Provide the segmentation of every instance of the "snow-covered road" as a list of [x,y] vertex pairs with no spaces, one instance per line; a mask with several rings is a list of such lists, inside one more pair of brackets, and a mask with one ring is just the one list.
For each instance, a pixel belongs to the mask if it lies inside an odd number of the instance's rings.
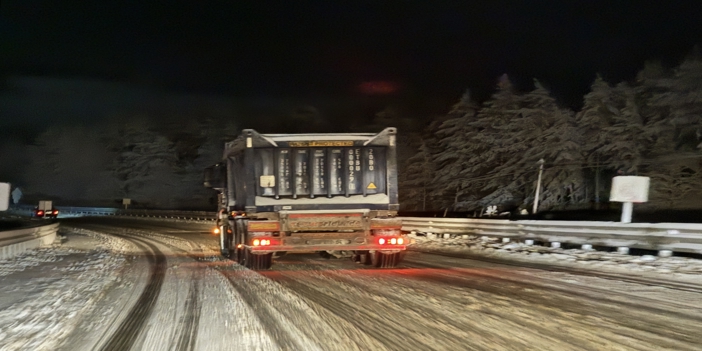
[[390,350],[698,350],[702,342],[702,289],[656,286],[642,282],[618,280],[615,275],[600,277],[413,252],[409,253],[400,268],[384,270],[370,269],[347,260],[326,259],[313,255],[289,255],[281,257],[270,271],[254,272],[217,257],[217,242],[205,225],[134,220],[85,218],[67,220],[62,223],[67,240],[60,246],[33,251],[16,259],[0,262],[0,350]]

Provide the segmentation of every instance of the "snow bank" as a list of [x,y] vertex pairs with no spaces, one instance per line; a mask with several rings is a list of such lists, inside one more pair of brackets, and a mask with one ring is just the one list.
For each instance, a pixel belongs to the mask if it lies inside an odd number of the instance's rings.
[[658,257],[649,255],[639,256],[622,254],[614,252],[574,249],[555,248],[515,242],[503,242],[500,238],[464,235],[444,238],[433,235],[419,236],[415,234],[409,234],[416,242],[411,248],[420,251],[428,251],[452,253],[465,253],[519,261],[544,263],[548,264],[608,271],[619,273],[623,272],[640,274],[647,273],[673,275],[681,278],[698,280],[702,282],[702,260],[684,257]]
[[125,248],[125,244],[107,236],[91,233],[82,236],[74,232],[62,232],[75,238],[76,246],[71,245],[72,239],[64,245],[29,251],[11,259],[0,261],[0,276],[4,277],[0,292],[5,297],[0,305],[0,350],[55,350],[63,339],[73,331],[80,322],[84,314],[89,311],[105,287],[116,282],[119,276],[113,273],[125,264],[125,256],[112,252],[116,248]]

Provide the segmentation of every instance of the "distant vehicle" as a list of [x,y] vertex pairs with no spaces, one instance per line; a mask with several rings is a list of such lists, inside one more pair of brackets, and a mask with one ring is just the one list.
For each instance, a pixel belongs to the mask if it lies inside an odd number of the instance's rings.
[[53,207],[52,201],[39,201],[39,205],[35,208],[33,212],[33,216],[39,218],[57,218],[59,211]]
[[213,231],[220,236],[221,253],[251,269],[269,269],[275,253],[316,251],[324,255],[349,256],[356,262],[381,267],[395,267],[402,259],[409,239],[401,233],[401,220],[395,217],[399,208],[398,199],[396,152],[396,128],[387,128],[379,133],[302,134],[260,134],[254,130],[243,130],[241,136],[225,145],[222,162],[207,168],[205,172],[205,186],[219,191],[217,228]]

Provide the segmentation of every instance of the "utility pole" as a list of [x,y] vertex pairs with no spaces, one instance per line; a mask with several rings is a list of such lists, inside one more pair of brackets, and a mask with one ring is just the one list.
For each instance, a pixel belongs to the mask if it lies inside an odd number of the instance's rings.
[[597,155],[596,158],[596,165],[595,186],[595,210],[599,210],[600,205],[599,188],[599,176],[600,172],[599,167],[599,155]]
[[539,170],[537,184],[533,206],[532,214],[536,214],[537,212],[539,200],[541,183],[544,162],[544,159],[540,159],[538,162],[539,166]]

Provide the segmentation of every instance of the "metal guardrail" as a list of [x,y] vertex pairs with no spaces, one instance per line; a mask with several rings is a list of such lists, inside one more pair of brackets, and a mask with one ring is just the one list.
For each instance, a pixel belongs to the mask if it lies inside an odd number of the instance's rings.
[[[654,250],[667,250],[702,254],[702,224],[678,223],[632,223],[577,221],[504,220],[496,219],[403,217],[403,231],[440,234],[488,236],[516,240],[533,240],[539,242],[558,242],[572,244],[586,244],[605,247],[627,247]],[[58,206],[60,213],[105,216],[122,216],[150,218],[214,221],[217,212],[197,211],[146,210],[126,210],[114,208],[68,207]]]
[[5,259],[16,255],[28,249],[52,244],[56,238],[57,232],[59,227],[59,223],[53,223],[48,225],[26,228],[24,228],[0,232],[0,259]]
[[[216,212],[200,211],[185,211],[163,210],[125,209],[105,207],[83,207],[61,206],[54,207],[59,211],[59,217],[62,214],[73,214],[103,216],[126,216],[141,217],[164,218],[198,219],[203,220],[214,220],[216,216]],[[21,213],[29,216],[34,207],[30,205],[20,205],[14,206],[9,210],[12,212]]]
[[162,210],[129,210],[114,208],[82,207],[72,207],[56,206],[60,214],[75,214],[99,216],[124,216],[133,217],[154,218],[177,219],[191,220],[210,221],[214,221],[216,217],[216,212],[198,211],[184,211]]
[[594,246],[611,247],[627,247],[652,250],[668,250],[676,252],[686,252],[702,254],[702,224],[674,223],[659,223],[655,224],[645,223],[590,222],[520,220],[514,221],[465,218],[431,218],[403,217],[403,230],[424,233],[442,234],[487,236],[517,240],[532,240],[542,242],[557,242],[573,244],[589,244]]

